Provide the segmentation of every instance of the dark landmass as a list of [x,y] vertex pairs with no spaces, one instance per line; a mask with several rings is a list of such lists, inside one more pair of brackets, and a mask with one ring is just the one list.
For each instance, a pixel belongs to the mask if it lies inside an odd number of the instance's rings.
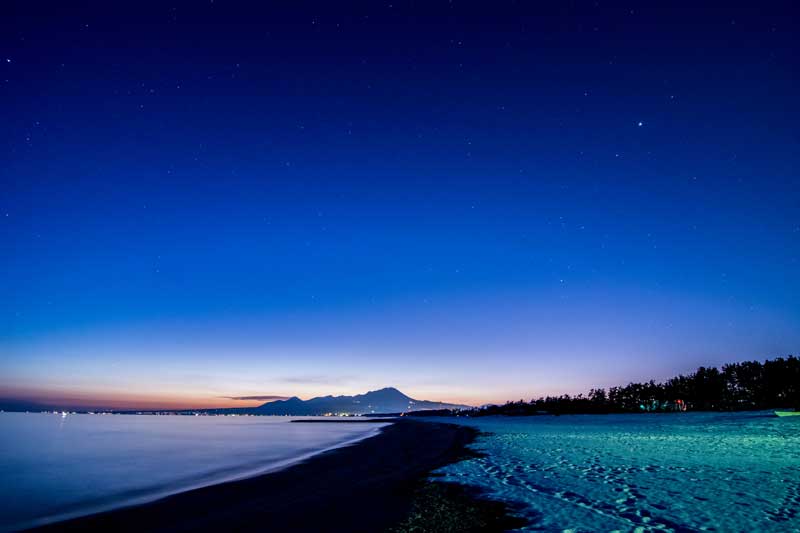
[[280,400],[269,401],[257,407],[212,408],[196,409],[128,409],[124,410],[104,408],[90,408],[58,404],[41,404],[20,400],[0,398],[0,410],[17,411],[64,411],[84,413],[89,412],[98,412],[120,414],[196,415],[255,415],[278,416],[321,416],[330,415],[357,416],[378,413],[395,412],[400,413],[434,409],[471,409],[471,406],[414,399],[391,387],[353,396],[325,396],[303,400],[297,397]]
[[391,387],[353,396],[330,396],[316,397],[305,401],[297,397],[292,397],[285,400],[270,401],[256,407],[214,408],[209,409],[117,411],[116,414],[222,415],[279,416],[363,416],[391,412],[400,414],[420,410],[443,409],[471,409],[471,406],[423,400],[416,400]]
[[254,408],[238,408],[205,410],[214,414],[231,414],[236,413],[266,415],[314,416],[330,414],[346,414],[357,415],[386,412],[407,412],[419,410],[448,408],[452,409],[463,408],[468,408],[468,406],[423,400],[416,400],[404,394],[395,388],[389,387],[353,396],[332,396],[316,397],[305,401],[295,397],[284,400],[272,401]]
[[544,397],[528,401],[521,400],[504,404],[472,409],[440,409],[407,413],[411,416],[526,416],[546,414],[599,414],[644,412],[715,411],[731,411],[764,410],[791,407],[800,409],[800,360],[795,355],[761,362],[750,361],[725,365],[720,369],[701,367],[691,374],[678,376],[663,382],[632,383],[625,386],[591,390],[588,395]]
[[506,505],[479,498],[472,490],[453,485],[427,482],[430,471],[476,454],[465,447],[479,434],[476,429],[461,426],[404,419],[382,429],[379,435],[354,445],[324,453],[285,470],[249,479],[206,487],[168,497],[155,502],[53,524],[34,530],[44,532],[80,531],[151,532],[204,532],[235,531],[376,533],[384,531],[403,532],[417,531],[498,532],[522,526],[526,522],[508,515]]

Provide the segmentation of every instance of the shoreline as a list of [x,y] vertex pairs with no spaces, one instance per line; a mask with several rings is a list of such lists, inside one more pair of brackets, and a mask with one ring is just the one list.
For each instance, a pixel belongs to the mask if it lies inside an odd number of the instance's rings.
[[211,485],[168,496],[151,502],[84,516],[33,528],[26,531],[191,531],[288,531],[368,533],[419,529],[419,515],[445,509],[448,516],[470,518],[458,524],[465,531],[502,531],[523,525],[520,520],[509,516],[507,505],[485,499],[472,488],[428,480],[431,472],[443,466],[476,455],[467,447],[480,432],[473,428],[437,422],[400,420],[379,429],[378,434],[349,445],[320,453],[286,468],[254,477]]
[[[213,475],[213,481],[197,481],[176,487],[168,488],[164,487],[156,491],[141,490],[139,496],[130,496],[123,501],[113,501],[103,498],[98,499],[98,503],[84,506],[80,509],[63,512],[44,518],[29,522],[20,529],[12,527],[11,531],[33,531],[43,528],[55,527],[59,524],[86,519],[99,515],[152,504],[171,497],[193,491],[239,481],[257,478],[288,469],[294,466],[310,460],[317,456],[343,448],[356,445],[362,441],[378,435],[381,428],[370,428],[369,432],[316,450],[305,452],[293,457],[280,460],[253,468],[247,471],[234,470],[226,474],[217,473]],[[314,421],[300,420],[294,420],[290,422],[306,423]],[[340,423],[335,420],[330,423]],[[383,424],[390,424],[388,420]]]

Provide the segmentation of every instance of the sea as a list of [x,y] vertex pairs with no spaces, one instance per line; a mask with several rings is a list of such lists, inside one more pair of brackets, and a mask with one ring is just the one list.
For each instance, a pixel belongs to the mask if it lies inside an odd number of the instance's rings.
[[485,432],[472,447],[484,455],[442,468],[437,478],[481,488],[491,498],[507,502],[515,512],[531,521],[525,531],[580,532],[611,531],[637,532],[666,531],[771,532],[800,532],[800,417],[779,418],[770,412],[696,413],[469,418],[450,418],[446,421],[472,426]]
[[152,500],[189,489],[252,476],[282,468],[327,450],[347,445],[376,434],[384,424],[369,423],[327,424],[291,424],[292,417],[110,415],[94,414],[13,413],[1,412],[0,417],[0,531],[11,531]]

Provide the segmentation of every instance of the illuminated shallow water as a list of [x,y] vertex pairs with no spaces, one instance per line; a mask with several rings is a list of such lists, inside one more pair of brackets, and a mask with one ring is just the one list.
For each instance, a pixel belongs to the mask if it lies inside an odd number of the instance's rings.
[[135,503],[147,501],[192,488],[250,476],[280,468],[319,452],[374,435],[383,424],[291,424],[288,417],[216,417],[105,415],[70,415],[65,418],[55,414],[0,413],[0,531],[6,531]]
[[687,413],[683,414],[551,416],[510,418],[447,419],[493,433],[480,438],[474,448],[487,453],[486,457],[467,460],[441,469],[445,480],[480,486],[492,497],[517,504],[520,513],[533,521],[528,531],[800,531],[800,417],[780,419],[768,413]]

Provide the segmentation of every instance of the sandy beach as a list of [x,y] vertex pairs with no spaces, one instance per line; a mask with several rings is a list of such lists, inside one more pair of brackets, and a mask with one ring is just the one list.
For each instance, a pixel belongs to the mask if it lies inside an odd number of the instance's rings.
[[474,493],[456,485],[426,482],[431,471],[472,454],[466,447],[479,433],[472,428],[404,419],[382,429],[380,434],[351,446],[329,451],[281,471],[253,478],[210,486],[171,496],[151,503],[88,516],[42,527],[35,531],[279,531],[351,532],[407,531],[424,525],[425,516],[439,513],[450,517],[447,531],[502,531],[520,523],[506,515],[506,508],[501,504],[481,499]]

